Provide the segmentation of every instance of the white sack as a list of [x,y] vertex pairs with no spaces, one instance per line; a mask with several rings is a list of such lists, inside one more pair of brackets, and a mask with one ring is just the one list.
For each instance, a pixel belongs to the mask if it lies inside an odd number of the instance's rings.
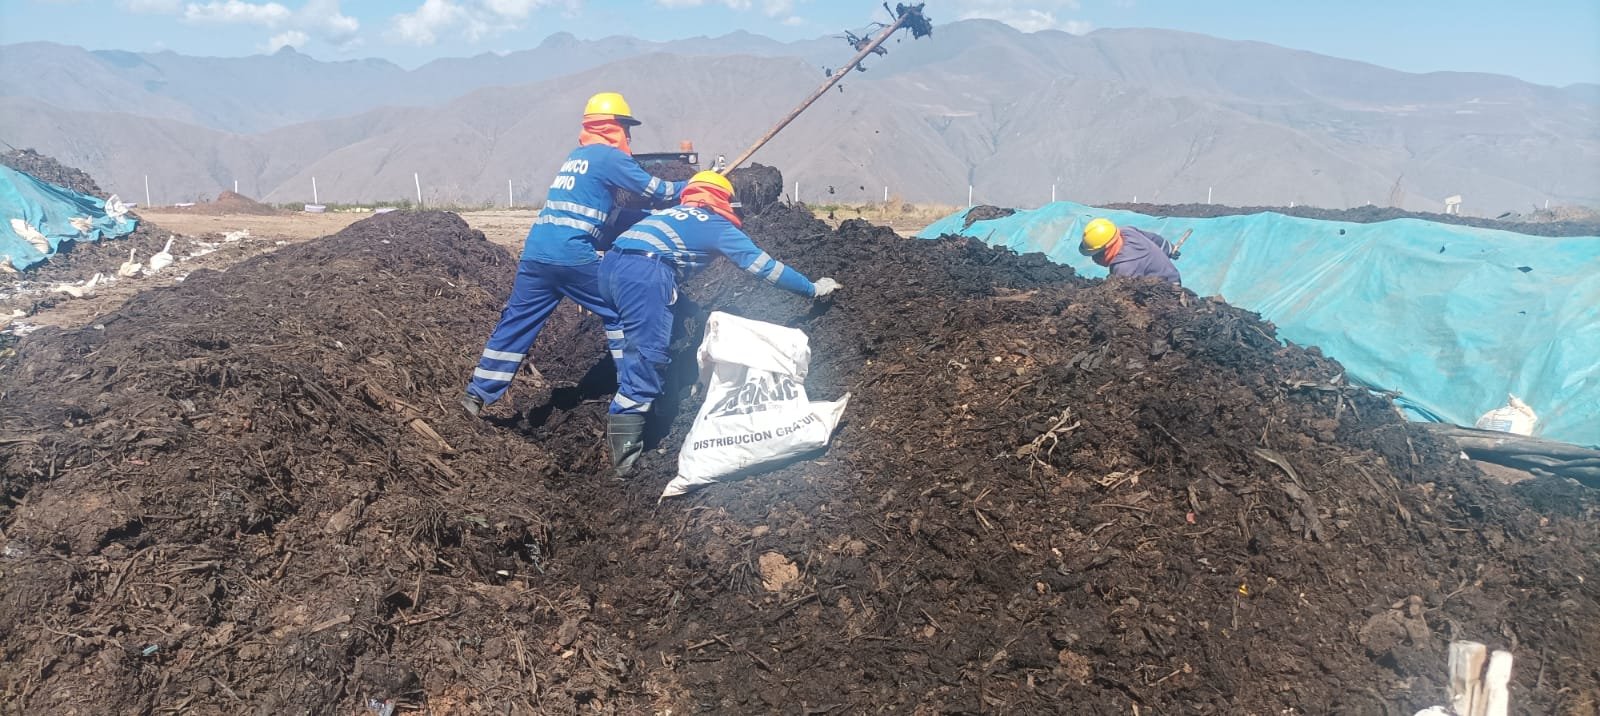
[[1475,427],[1479,429],[1507,432],[1523,436],[1532,436],[1538,418],[1532,408],[1514,395],[1508,395],[1508,405],[1485,413],[1475,422]]
[[727,477],[826,447],[851,395],[834,402],[809,402],[804,385],[810,358],[808,339],[802,331],[714,311],[708,318],[704,339],[698,351],[701,384],[705,389],[706,398],[680,452],[678,476],[668,484],[661,497],[676,496]]

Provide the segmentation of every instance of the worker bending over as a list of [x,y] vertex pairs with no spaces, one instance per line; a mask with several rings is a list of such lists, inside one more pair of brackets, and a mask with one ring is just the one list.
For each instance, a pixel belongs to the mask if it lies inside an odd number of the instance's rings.
[[820,299],[840,287],[831,277],[813,282],[760,249],[741,229],[741,222],[731,208],[733,186],[722,174],[704,170],[690,178],[679,206],[655,213],[620,236],[600,264],[600,294],[619,311],[624,334],[618,389],[609,408],[608,442],[618,474],[626,475],[642,450],[646,414],[661,394],[673,322],[670,306],[676,301],[678,283],[703,269],[720,254],[741,268],[781,288],[806,296]]
[[1180,275],[1173,261],[1178,255],[1174,246],[1160,235],[1131,227],[1119,227],[1106,218],[1096,218],[1086,225],[1079,249],[1081,254],[1091,257],[1099,265],[1108,267],[1111,276],[1138,277],[1157,277],[1181,285]]
[[510,298],[482,354],[461,404],[472,416],[504,395],[544,324],[564,295],[600,317],[604,322],[608,346],[614,360],[621,357],[624,333],[615,311],[601,296],[599,289],[599,253],[604,241],[615,235],[618,210],[615,199],[617,190],[643,196],[657,205],[676,201],[684,184],[652,177],[631,157],[630,128],[639,124],[624,98],[618,93],[599,93],[590,98],[585,109],[578,147],[567,156],[549,189],[545,204],[528,232]]

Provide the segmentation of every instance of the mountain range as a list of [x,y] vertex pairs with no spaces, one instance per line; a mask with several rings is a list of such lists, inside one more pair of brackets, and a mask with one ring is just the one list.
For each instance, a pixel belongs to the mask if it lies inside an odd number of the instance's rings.
[[[1600,204],[1600,86],[1546,87],[1499,75],[1448,72],[1415,74],[1264,44],[1152,29],[1025,33],[989,20],[941,24],[930,39],[898,41],[814,105],[755,158],[782,168],[807,201],[868,201],[889,193],[904,200],[955,204],[977,202],[1033,207],[1055,196],[1083,201],[1199,202],[1340,207],[1374,203],[1437,211],[1446,196],[1461,194],[1466,212],[1490,215],[1544,204]],[[826,70],[853,52],[835,37],[785,43],[746,33],[661,43],[621,37],[589,41],[558,33],[528,51],[439,60],[408,71],[383,60],[322,62],[291,50],[239,59],[89,50],[43,42],[0,46],[0,141],[33,148],[90,172],[110,191],[144,202],[144,176],[156,203],[192,200],[233,188],[271,202],[310,201],[313,176],[323,202],[411,199],[420,180],[426,203],[506,203],[508,188],[520,203],[534,202],[576,136],[576,114],[589,93],[623,91],[644,121],[632,142],[638,151],[670,149],[690,138],[703,153],[736,155],[823,80]]]

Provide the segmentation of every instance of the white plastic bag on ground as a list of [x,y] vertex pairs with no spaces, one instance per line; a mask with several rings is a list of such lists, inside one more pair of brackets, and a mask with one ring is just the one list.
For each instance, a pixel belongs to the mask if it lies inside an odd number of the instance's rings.
[[714,311],[708,318],[704,339],[699,349],[700,383],[705,386],[706,398],[680,452],[678,474],[666,487],[661,497],[675,496],[722,479],[826,447],[851,395],[834,402],[809,402],[804,385],[810,358],[808,339],[802,331]]
[[1508,402],[1506,406],[1492,410],[1482,415],[1475,423],[1475,427],[1479,429],[1506,432],[1524,436],[1531,436],[1538,419],[1532,408],[1514,395],[1508,395]]

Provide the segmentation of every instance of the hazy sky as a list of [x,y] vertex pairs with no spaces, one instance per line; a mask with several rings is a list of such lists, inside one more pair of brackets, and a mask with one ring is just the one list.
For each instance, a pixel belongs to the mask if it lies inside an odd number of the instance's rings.
[[[186,54],[233,56],[267,52],[287,44],[323,60],[379,56],[411,68],[433,58],[523,49],[560,30],[590,39],[620,34],[660,40],[719,34],[741,29],[786,40],[816,37],[888,17],[879,5],[869,0],[291,0],[256,2],[241,0],[0,0],[0,43],[43,40],[98,49],[171,50]],[[1507,74],[1543,84],[1600,83],[1600,0],[1336,0],[1221,0],[929,0],[926,13],[936,22],[975,17],[998,19],[1024,30],[1059,29],[1080,33],[1103,27],[1155,27],[1192,31],[1226,38],[1255,40],[1412,71],[1457,70]]]

